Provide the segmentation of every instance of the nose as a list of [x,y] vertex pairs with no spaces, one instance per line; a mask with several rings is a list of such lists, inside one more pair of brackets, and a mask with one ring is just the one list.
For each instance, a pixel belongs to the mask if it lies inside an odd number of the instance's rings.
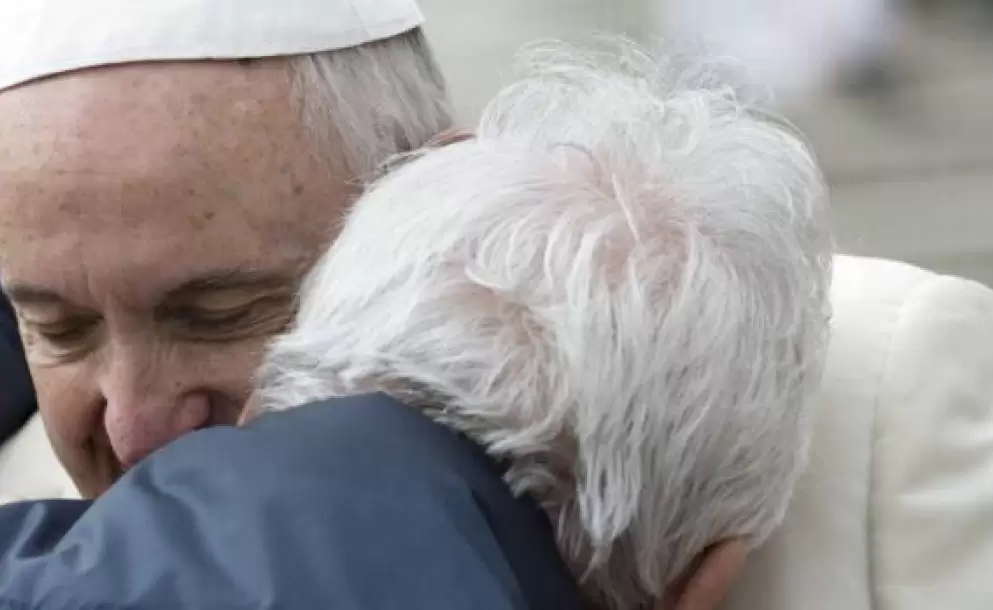
[[112,450],[123,467],[130,468],[156,450],[187,433],[202,428],[208,424],[210,416],[210,400],[206,393],[197,391],[183,392],[156,391],[149,387],[147,392],[105,391],[106,405],[104,424]]

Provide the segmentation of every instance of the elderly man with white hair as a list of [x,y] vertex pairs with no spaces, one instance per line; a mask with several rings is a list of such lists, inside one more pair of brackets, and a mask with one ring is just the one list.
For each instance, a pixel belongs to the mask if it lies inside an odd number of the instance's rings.
[[420,154],[370,189],[354,209],[342,234],[307,281],[294,329],[276,342],[262,369],[262,405],[277,410],[325,398],[383,392],[476,440],[507,467],[506,481],[517,494],[531,494],[548,511],[573,572],[612,608],[637,608],[660,596],[715,544],[737,539],[758,546],[782,518],[810,434],[810,405],[826,351],[831,247],[825,192],[819,171],[800,137],[753,112],[712,66],[685,65],[676,58],[655,59],[633,49],[609,44],[590,53],[559,46],[525,55],[529,74],[492,101],[475,139]]
[[[730,582],[742,549],[758,546],[782,519],[809,440],[812,394],[818,384],[826,348],[831,251],[824,186],[815,162],[796,133],[754,111],[712,68],[652,57],[622,43],[584,51],[559,45],[527,54],[529,72],[492,102],[473,139],[401,157],[357,202],[341,232],[304,284],[297,321],[273,345],[261,369],[259,395],[264,412],[320,403],[258,418],[241,430],[201,431],[140,464],[93,507],[44,560],[12,560],[14,600],[31,606],[51,591],[107,591],[100,586],[139,538],[155,538],[139,582],[158,582],[156,568],[169,575],[174,597],[221,566],[239,576],[243,564],[294,565],[305,573],[327,573],[327,586],[309,607],[397,608],[361,593],[366,568],[405,559],[410,570],[452,594],[477,580],[487,529],[500,545],[514,534],[481,504],[487,527],[465,525],[456,486],[468,454],[451,453],[443,473],[409,471],[422,457],[396,434],[397,421],[414,418],[454,442],[484,449],[491,475],[523,511],[539,507],[564,564],[583,589],[584,606],[626,609],[661,603],[665,608],[711,609]],[[257,476],[263,498],[261,532],[214,524],[238,471]],[[435,536],[437,521],[452,522],[478,554],[428,552],[431,544],[447,550],[451,533]],[[389,540],[373,562],[343,531],[373,529]],[[236,538],[271,540],[270,526],[295,540],[311,536],[326,544],[256,546]],[[229,585],[209,581],[210,592],[188,600],[215,598],[214,607],[231,607]],[[450,602],[444,607],[574,607],[573,602],[501,605],[496,593],[485,606]],[[207,538],[190,548],[186,536],[168,537],[176,518]],[[130,582],[119,587],[152,608],[163,599]],[[209,444],[216,454],[210,467],[189,472],[192,456]],[[375,430],[341,422],[388,412]],[[79,553],[97,558],[98,568],[70,569]],[[251,500],[224,517],[240,521],[254,510]],[[123,521],[160,533],[128,536]],[[420,533],[422,560],[410,549],[411,530]],[[259,456],[237,463],[245,445],[257,446]],[[409,594],[408,577],[384,578]],[[545,536],[531,539],[538,556],[547,548]],[[135,513],[118,522],[112,516],[129,504]],[[431,607],[415,594],[403,607]],[[514,553],[503,546],[506,565],[514,572]],[[518,575],[518,588],[529,594],[526,577]],[[179,558],[182,568],[158,568]],[[375,438],[341,437],[345,431]]]

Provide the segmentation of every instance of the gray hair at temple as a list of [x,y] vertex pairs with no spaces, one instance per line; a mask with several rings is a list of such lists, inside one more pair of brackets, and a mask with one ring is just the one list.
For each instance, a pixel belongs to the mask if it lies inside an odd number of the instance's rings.
[[359,200],[342,233],[305,283],[297,324],[275,343],[260,374],[263,407],[276,410],[332,396],[383,391],[467,434],[511,466],[505,478],[517,494],[532,493],[550,514],[564,556],[592,598],[612,608],[634,608],[661,596],[711,543],[737,536],[758,546],[781,521],[804,458],[811,426],[811,398],[820,380],[828,335],[831,239],[823,178],[805,143],[790,129],[753,109],[722,76],[724,66],[644,53],[627,42],[607,42],[585,50],[554,43],[533,47],[522,55],[523,76],[491,102],[474,139],[408,156]]
[[300,110],[332,166],[360,178],[371,176],[390,157],[417,149],[452,125],[453,117],[444,79],[422,30],[418,28],[398,36],[350,48],[294,57],[289,60],[289,68]]

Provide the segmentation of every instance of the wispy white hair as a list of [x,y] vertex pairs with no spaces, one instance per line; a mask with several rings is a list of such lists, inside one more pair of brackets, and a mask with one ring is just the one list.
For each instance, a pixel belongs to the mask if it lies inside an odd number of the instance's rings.
[[323,152],[332,166],[358,178],[370,176],[390,157],[417,149],[453,124],[453,113],[443,77],[422,30],[418,28],[394,37],[350,48],[290,58],[289,67],[299,105]]
[[261,374],[263,403],[273,410],[331,396],[384,391],[472,436],[511,467],[506,478],[515,491],[538,497],[553,519],[563,554],[593,597],[614,608],[632,609],[662,594],[709,544],[737,536],[759,545],[782,518],[808,442],[811,394],[819,381],[827,336],[831,241],[823,180],[807,147],[795,133],[749,108],[703,64],[689,71],[673,60],[649,55],[626,43],[616,42],[584,51],[555,43],[532,48],[523,55],[524,76],[492,101],[474,140],[418,154],[374,185],[357,204],[340,236],[305,284],[297,325],[274,345]]

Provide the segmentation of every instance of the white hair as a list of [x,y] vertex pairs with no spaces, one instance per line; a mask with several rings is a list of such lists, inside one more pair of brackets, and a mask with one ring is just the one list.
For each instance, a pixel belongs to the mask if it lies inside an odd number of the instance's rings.
[[614,608],[633,608],[661,596],[708,545],[735,536],[759,545],[781,521],[810,436],[811,396],[819,381],[827,339],[831,244],[824,183],[812,155],[797,134],[751,109],[704,64],[691,71],[675,60],[651,56],[624,42],[584,51],[555,43],[533,48],[523,56],[526,75],[495,98],[479,125],[476,139],[415,155],[376,184],[358,202],[339,238],[306,281],[295,327],[275,343],[260,374],[264,407],[277,410],[327,397],[384,391],[469,435],[511,466],[506,479],[516,493],[532,493],[552,516],[563,555],[592,596]]
[[294,82],[297,98],[305,119],[331,163],[355,177],[363,178],[372,175],[384,161],[396,155],[418,149],[441,132],[452,127],[453,115],[444,80],[421,28],[397,36],[351,48],[293,57],[289,61],[290,72]]

